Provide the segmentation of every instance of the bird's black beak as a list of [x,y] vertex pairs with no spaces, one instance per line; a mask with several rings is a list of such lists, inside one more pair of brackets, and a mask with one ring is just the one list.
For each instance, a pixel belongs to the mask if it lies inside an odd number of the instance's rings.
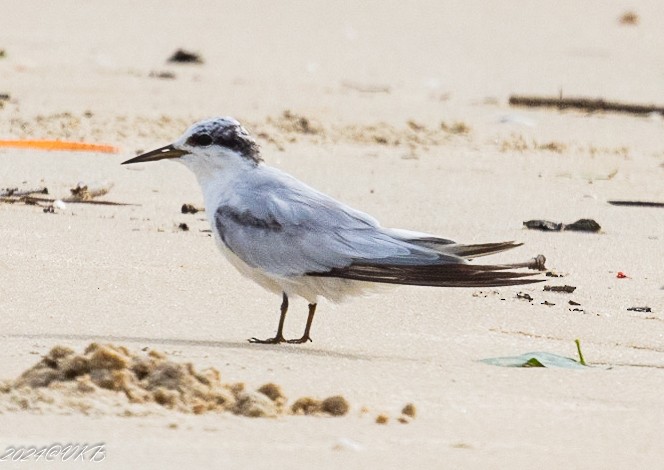
[[175,148],[171,145],[167,145],[158,149],[145,153],[126,161],[122,162],[123,165],[126,164],[138,163],[155,161],[164,159],[168,159],[177,158],[187,154],[189,152]]

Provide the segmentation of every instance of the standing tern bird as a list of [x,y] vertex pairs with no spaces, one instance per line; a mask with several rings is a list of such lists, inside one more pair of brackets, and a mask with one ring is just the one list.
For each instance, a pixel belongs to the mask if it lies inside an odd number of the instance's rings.
[[[466,263],[468,259],[499,252],[521,245],[513,242],[465,245],[427,234],[381,227],[375,219],[311,188],[288,174],[264,164],[257,144],[245,129],[234,118],[226,117],[201,121],[193,125],[174,143],[128,160],[125,164],[171,159],[182,163],[194,173],[202,189],[206,211],[218,247],[239,272],[268,290],[282,295],[281,311],[276,337],[265,340],[250,338],[253,343],[303,343],[308,341],[319,296],[337,303],[349,296],[361,294],[375,283],[448,287],[487,287],[525,284],[540,281],[524,278],[533,274],[506,271],[515,268],[533,267],[544,260],[541,256],[530,262],[505,265],[474,265]],[[299,295],[310,303],[304,334],[299,339],[285,340],[283,330],[289,297]]]

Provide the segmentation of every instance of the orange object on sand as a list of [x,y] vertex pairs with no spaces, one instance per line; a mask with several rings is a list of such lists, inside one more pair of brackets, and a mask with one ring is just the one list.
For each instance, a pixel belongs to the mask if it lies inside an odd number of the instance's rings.
[[619,271],[616,276],[616,277],[620,279],[627,278],[628,276],[624,273],[621,271]]
[[5,147],[59,151],[84,151],[93,152],[114,153],[118,153],[118,148],[110,145],[70,141],[46,140],[0,140],[0,147]]

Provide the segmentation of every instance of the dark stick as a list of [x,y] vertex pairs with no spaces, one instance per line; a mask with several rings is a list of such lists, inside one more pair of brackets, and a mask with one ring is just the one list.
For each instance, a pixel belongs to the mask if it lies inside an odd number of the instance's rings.
[[664,203],[660,202],[640,201],[629,201],[613,200],[608,202],[609,204],[619,206],[625,206],[648,207],[657,207],[662,208],[664,207]]
[[18,197],[27,196],[33,194],[48,194],[48,190],[45,186],[40,188],[37,188],[29,190],[18,190],[17,188],[7,189],[0,193],[0,197]]
[[564,97],[547,97],[512,95],[509,99],[509,104],[513,106],[540,107],[553,107],[561,109],[578,109],[588,111],[607,111],[628,113],[641,115],[656,112],[664,115],[664,107],[660,106],[634,104],[609,101],[602,99],[597,99],[578,97],[562,98]]

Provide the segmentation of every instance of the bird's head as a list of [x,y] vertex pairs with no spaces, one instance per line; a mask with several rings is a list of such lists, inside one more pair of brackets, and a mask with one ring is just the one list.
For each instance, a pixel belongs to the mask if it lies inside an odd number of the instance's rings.
[[177,140],[171,144],[143,154],[122,163],[126,164],[147,162],[168,159],[181,162],[190,168],[194,173],[207,172],[214,168],[221,168],[229,166],[246,165],[257,166],[261,159],[258,145],[237,120],[228,117],[210,119],[198,122],[193,125]]

